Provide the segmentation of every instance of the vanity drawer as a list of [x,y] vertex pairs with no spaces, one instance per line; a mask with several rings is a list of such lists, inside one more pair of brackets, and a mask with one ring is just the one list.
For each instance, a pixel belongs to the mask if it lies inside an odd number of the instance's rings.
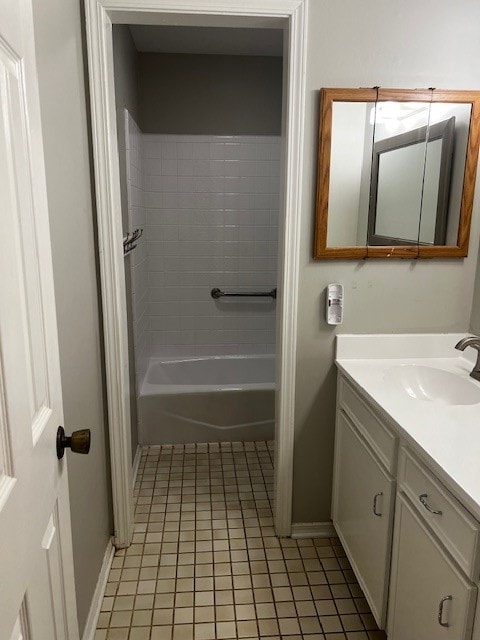
[[478,580],[480,568],[479,559],[479,535],[480,525],[463,507],[449,491],[406,449],[402,448],[400,454],[398,479],[399,487],[411,500],[415,508],[436,534],[464,572],[473,580]]
[[390,429],[386,427],[353,388],[342,376],[339,376],[339,405],[352,421],[357,428],[361,433],[389,472],[393,474],[395,466],[397,445],[398,438]]

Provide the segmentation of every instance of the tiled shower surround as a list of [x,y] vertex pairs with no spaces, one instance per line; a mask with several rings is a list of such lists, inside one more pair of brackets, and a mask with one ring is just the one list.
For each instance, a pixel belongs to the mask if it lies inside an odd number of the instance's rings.
[[128,205],[128,221],[129,231],[139,228],[144,228],[144,233],[137,242],[137,247],[127,256],[131,270],[132,292],[132,313],[137,379],[142,380],[145,373],[150,353],[148,302],[147,245],[145,230],[146,224],[145,210],[143,204],[144,193],[143,188],[144,181],[143,172],[143,137],[139,128],[126,109],[125,111],[126,169]]
[[[213,300],[209,293],[214,286],[227,290],[269,290],[276,286],[279,201],[279,172],[280,138],[252,136],[201,136],[140,134],[140,171],[132,174],[141,186],[142,208],[145,218],[146,263],[133,261],[134,306],[140,311],[136,327],[137,344],[147,344],[151,356],[177,356],[273,353],[275,340],[275,304],[271,299]],[[147,289],[146,322],[141,321],[140,302]]]

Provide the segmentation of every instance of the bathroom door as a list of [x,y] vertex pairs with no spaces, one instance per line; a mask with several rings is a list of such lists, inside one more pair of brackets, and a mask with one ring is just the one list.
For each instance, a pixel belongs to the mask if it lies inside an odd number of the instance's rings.
[[0,0],[0,208],[1,230],[0,267],[0,640],[78,640],[66,462],[56,457],[56,432],[63,419],[60,375],[48,212],[35,57],[31,0]]

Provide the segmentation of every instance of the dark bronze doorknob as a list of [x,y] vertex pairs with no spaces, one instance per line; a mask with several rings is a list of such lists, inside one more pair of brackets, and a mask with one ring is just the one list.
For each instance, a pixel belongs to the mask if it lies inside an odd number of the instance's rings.
[[88,454],[90,449],[91,433],[89,429],[83,429],[73,432],[71,436],[66,436],[63,426],[59,426],[57,432],[56,446],[57,458],[60,459],[64,456],[65,448],[71,448],[72,452],[84,454]]

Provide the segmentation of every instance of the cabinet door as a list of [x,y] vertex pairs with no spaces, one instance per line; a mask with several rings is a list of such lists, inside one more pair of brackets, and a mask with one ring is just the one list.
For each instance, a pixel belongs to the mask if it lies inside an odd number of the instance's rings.
[[389,640],[467,640],[472,635],[472,621],[476,597],[476,588],[459,571],[446,555],[427,528],[403,495],[399,495],[397,502],[395,533],[393,553],[388,633]]
[[335,448],[334,483],[332,516],[334,524],[356,576],[364,592],[376,621],[380,628],[384,628],[385,623],[393,520],[393,506],[395,482],[383,468],[347,417],[339,410],[337,417]]

